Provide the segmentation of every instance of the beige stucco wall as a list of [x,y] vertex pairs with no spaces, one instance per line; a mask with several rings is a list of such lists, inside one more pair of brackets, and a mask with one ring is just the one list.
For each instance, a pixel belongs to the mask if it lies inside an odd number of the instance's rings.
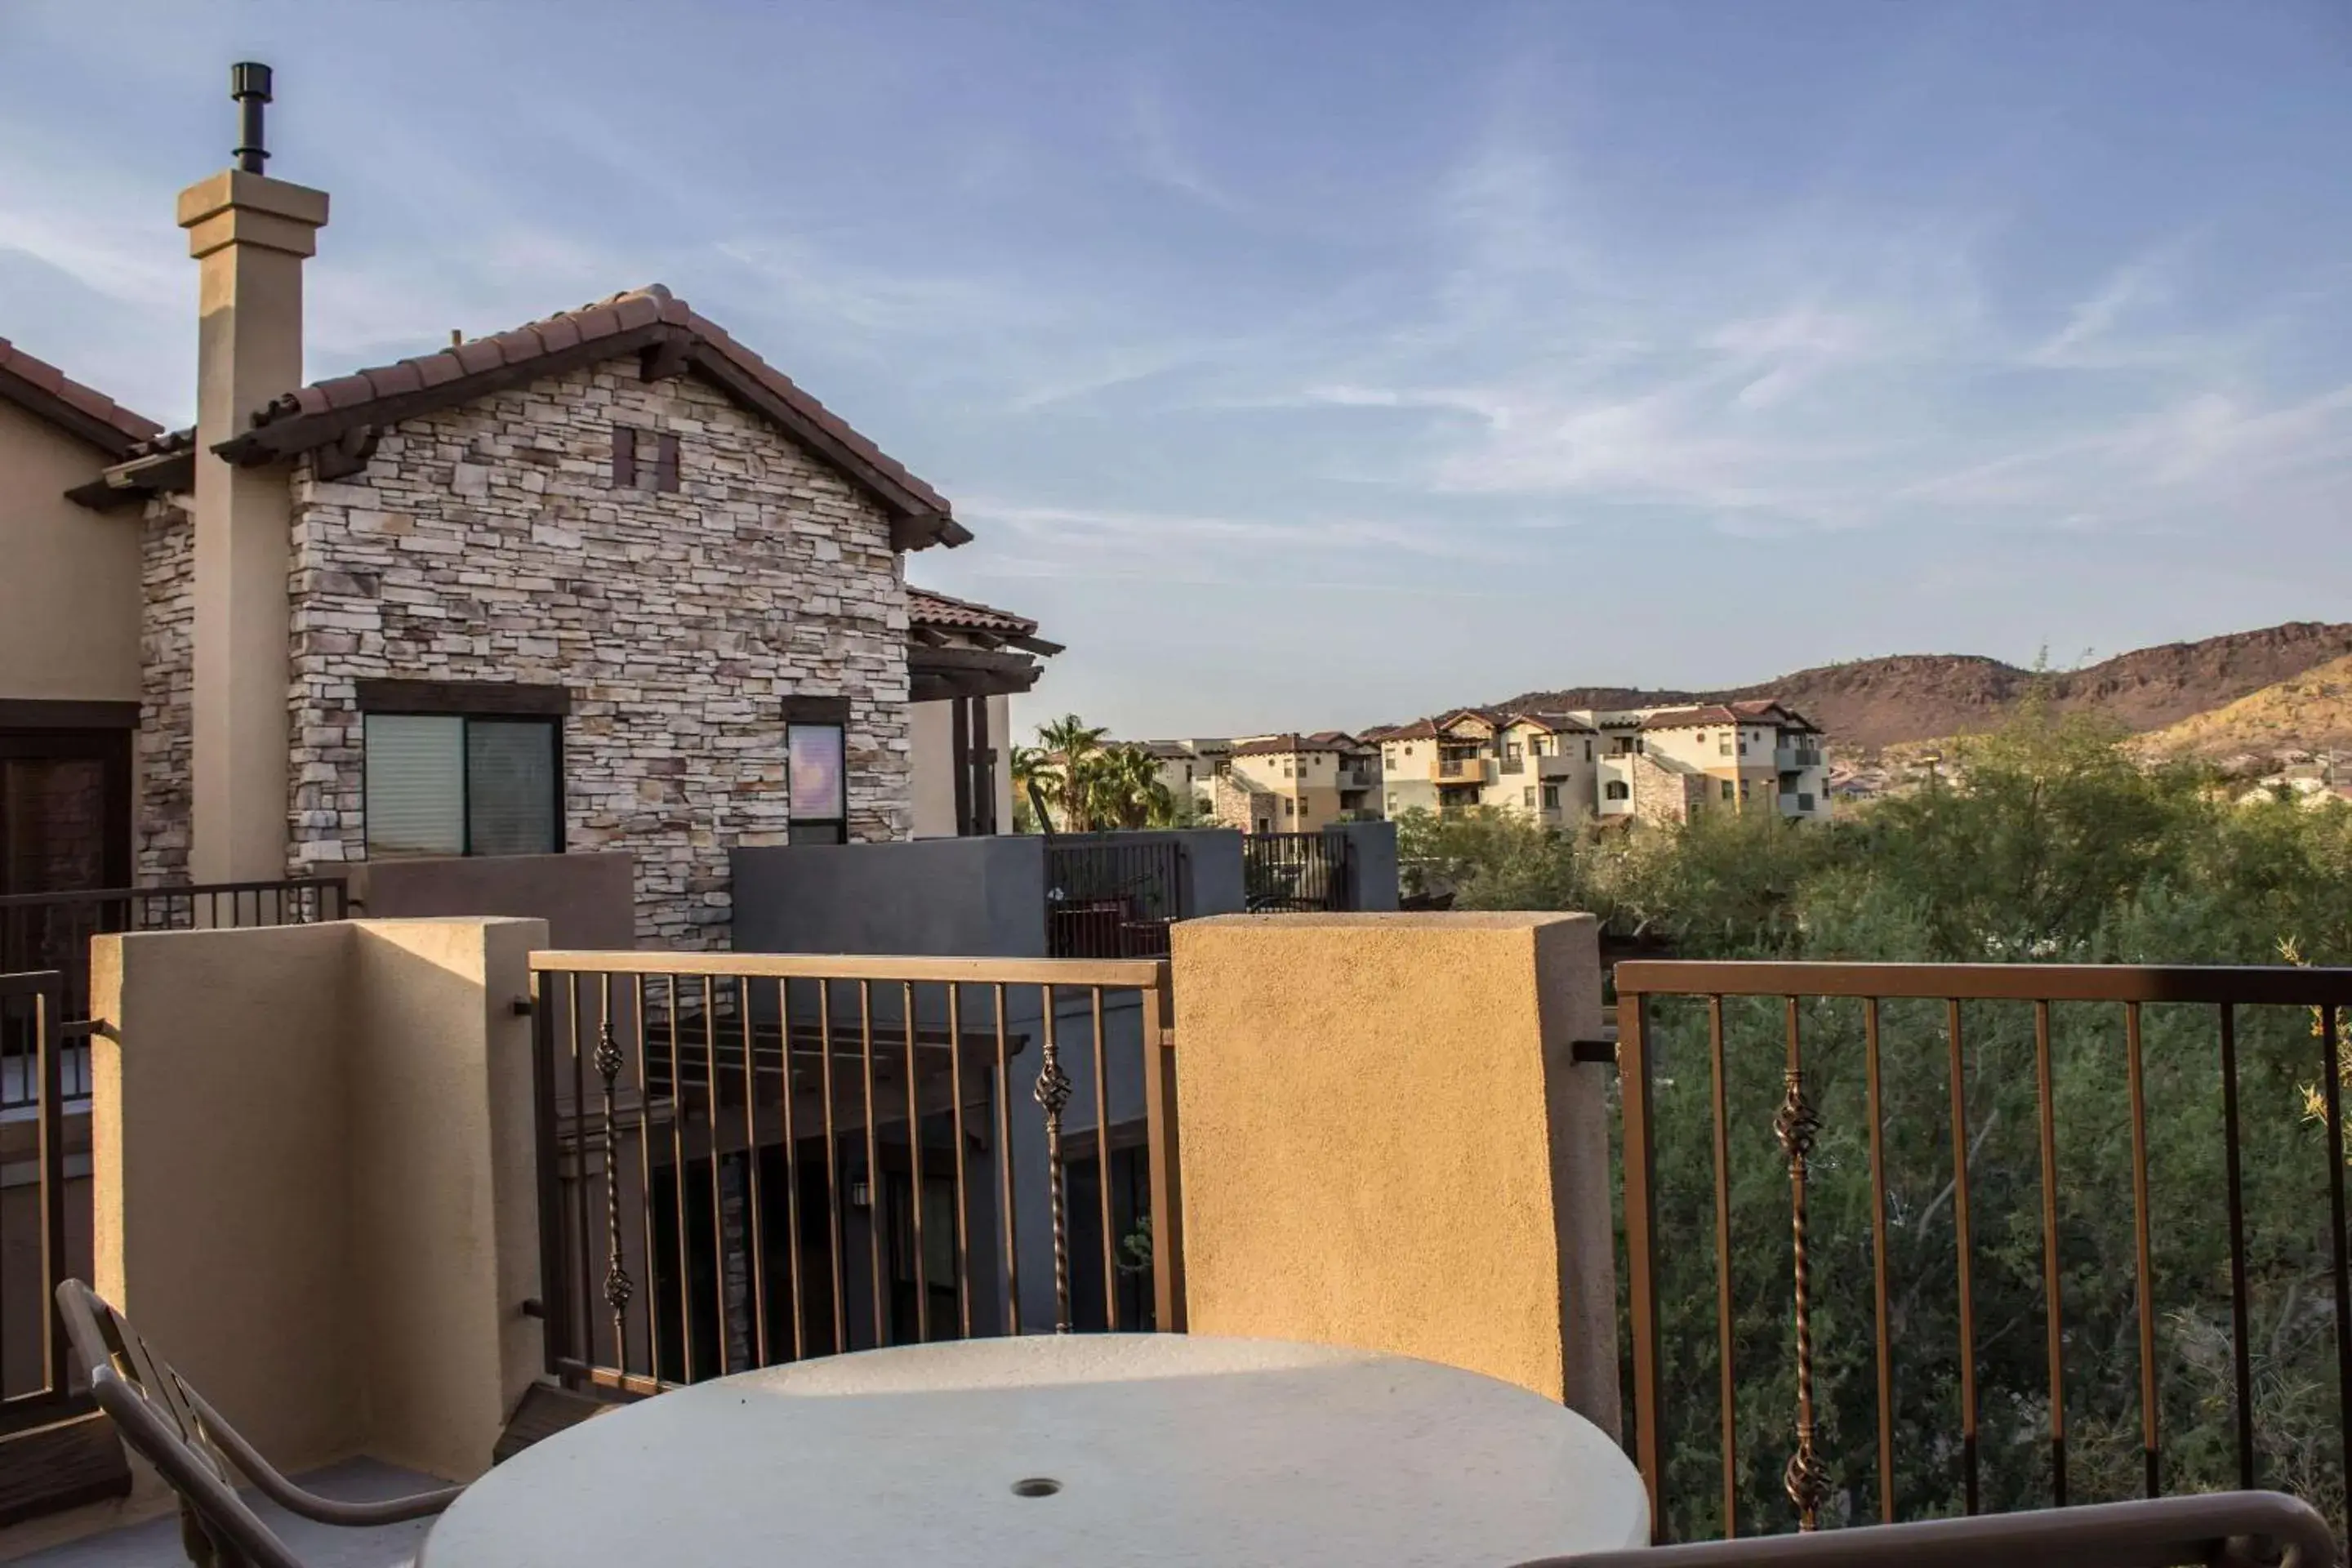
[[378,921],[351,926],[354,961],[347,999],[351,1260],[368,1421],[362,1447],[373,1457],[436,1475],[467,1479],[488,1469],[498,1432],[541,1366],[539,1328],[520,1304],[538,1293],[530,1019],[514,1014],[513,1001],[527,994],[529,952],[548,940],[542,921]]
[[486,1469],[499,1425],[540,1365],[540,1336],[520,1304],[536,1290],[536,1213],[531,1177],[529,1023],[510,1005],[528,989],[526,953],[546,939],[539,921],[381,921],[112,936],[93,943],[93,1009],[107,1026],[94,1045],[94,1283],[237,1427],[289,1473],[362,1452],[457,1479]]
[[[954,760],[951,701],[911,703],[909,710],[910,781],[913,837],[956,837]],[[1012,831],[1010,700],[1003,695],[987,698],[989,744],[995,751],[994,786],[997,798],[995,818],[1000,833]],[[1175,791],[1175,799],[1186,799],[1185,791]]]
[[955,815],[951,701],[911,703],[908,730],[912,835],[917,838],[956,836]]
[[92,1010],[109,1026],[93,1040],[94,1283],[257,1446],[289,1472],[352,1454],[365,1427],[356,1371],[349,1226],[344,1016],[351,945],[348,927],[330,925],[100,937],[92,943]]
[[104,515],[67,501],[62,492],[94,479],[107,461],[105,454],[8,402],[0,401],[0,557],[7,563],[0,576],[0,699],[135,701],[141,698],[141,522],[136,508]]
[[1295,1338],[1402,1352],[1486,1373],[1564,1401],[1613,1433],[1619,1421],[1604,1071],[1571,1063],[1570,1042],[1597,1036],[1601,1018],[1596,923],[1590,915],[1503,914],[1224,916],[1178,924],[1173,938],[1188,1320],[1192,1331]]

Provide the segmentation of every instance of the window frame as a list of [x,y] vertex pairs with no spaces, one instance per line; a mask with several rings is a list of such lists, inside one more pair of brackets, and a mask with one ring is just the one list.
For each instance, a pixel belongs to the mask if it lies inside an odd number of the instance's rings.
[[[848,809],[849,774],[847,731],[851,713],[848,698],[794,697],[782,700],[781,712],[784,726],[783,742],[788,842],[845,844],[850,843]],[[840,816],[836,817],[804,817],[793,809],[792,742],[793,730],[832,730],[838,737],[840,762]],[[830,837],[816,837],[819,830],[830,830]]]
[[[376,847],[371,837],[373,787],[366,732],[368,720],[377,717],[455,719],[459,725],[458,812],[461,845],[455,858],[509,858],[478,853],[474,846],[472,770],[472,735],[475,723],[530,724],[544,728],[551,736],[552,847],[528,854],[565,854],[570,849],[563,715],[492,711],[479,712],[373,708],[362,710],[361,847],[364,860],[374,860]],[[427,855],[389,857],[394,859],[446,858]]]
[[[609,488],[651,494],[676,493],[680,489],[680,441],[676,433],[615,422],[614,428]],[[640,477],[650,473],[650,483],[639,483]],[[647,462],[647,446],[651,446],[651,462]]]
[[[569,689],[562,685],[478,681],[438,681],[399,679],[363,679],[354,682],[354,706],[362,718],[361,837],[362,858],[369,855],[369,792],[365,721],[369,715],[546,721],[552,730],[552,773],[555,854],[569,853],[566,725],[572,700]],[[461,735],[460,767],[460,813],[464,848],[459,858],[476,858],[471,849],[472,833],[469,742]]]

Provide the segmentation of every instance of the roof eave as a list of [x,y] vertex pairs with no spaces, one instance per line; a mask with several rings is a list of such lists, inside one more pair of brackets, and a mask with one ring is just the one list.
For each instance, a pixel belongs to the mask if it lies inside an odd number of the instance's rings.
[[268,417],[264,410],[251,429],[214,446],[215,454],[238,467],[257,467],[289,459],[365,430],[384,428],[410,418],[605,361],[685,344],[687,365],[737,402],[782,428],[792,438],[849,479],[891,515],[891,546],[898,552],[961,545],[975,537],[948,510],[910,489],[728,358],[723,350],[671,321],[655,321],[557,350],[534,353],[411,391],[357,396],[346,406]]
[[[61,373],[0,342],[0,398],[119,460],[141,441],[162,432],[162,426],[113,404],[111,400],[63,376]],[[128,428],[92,411],[92,406],[114,409],[145,432]],[[25,366],[35,374],[22,374],[16,366]]]
[[96,511],[110,512],[142,503],[156,495],[188,492],[194,484],[194,459],[192,452],[183,449],[136,458],[108,468],[98,478],[63,492],[68,500]]

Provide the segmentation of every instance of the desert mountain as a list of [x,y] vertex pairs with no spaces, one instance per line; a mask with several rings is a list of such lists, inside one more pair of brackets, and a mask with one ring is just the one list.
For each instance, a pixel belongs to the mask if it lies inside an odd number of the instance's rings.
[[2352,655],[2352,624],[2298,623],[2135,650],[2080,668],[2041,674],[1989,658],[1962,655],[1901,655],[1811,668],[1748,687],[1701,691],[1587,687],[1525,693],[1496,706],[1508,710],[1555,710],[1779,698],[1821,724],[1842,749],[1868,753],[1891,744],[1983,731],[2001,722],[2036,681],[2046,681],[2050,700],[2059,710],[2095,710],[2135,732],[2182,727],[2202,716],[2215,721],[2211,733],[2179,742],[2198,749],[2270,750],[2347,742],[2305,739],[2286,719],[2345,727],[2346,703],[2336,699],[2330,720],[2322,720],[2323,696],[2283,694],[2260,715],[2280,722],[2259,745],[2225,742],[2221,737],[2236,731],[2214,713]]
[[2226,704],[2147,733],[2138,742],[2149,754],[2200,757],[2219,761],[2249,754],[2266,757],[2285,751],[2352,750],[2352,656],[2331,661]]

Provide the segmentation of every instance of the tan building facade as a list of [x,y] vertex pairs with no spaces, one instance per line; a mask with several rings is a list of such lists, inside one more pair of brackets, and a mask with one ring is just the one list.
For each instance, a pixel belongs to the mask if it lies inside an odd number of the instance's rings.
[[1829,815],[1827,753],[1818,727],[1781,704],[1767,700],[1704,708],[1504,713],[1467,710],[1375,733],[1383,763],[1382,809],[1392,819],[1407,811],[1486,808],[1511,811],[1557,827],[1591,817],[1679,823],[1706,809],[1767,809],[1794,819],[1821,820]]
[[1254,833],[1318,832],[1328,826],[1376,815],[1380,779],[1378,752],[1342,731],[1325,731],[1310,735],[1286,734],[1238,740],[1214,764],[1212,811],[1218,823]]

